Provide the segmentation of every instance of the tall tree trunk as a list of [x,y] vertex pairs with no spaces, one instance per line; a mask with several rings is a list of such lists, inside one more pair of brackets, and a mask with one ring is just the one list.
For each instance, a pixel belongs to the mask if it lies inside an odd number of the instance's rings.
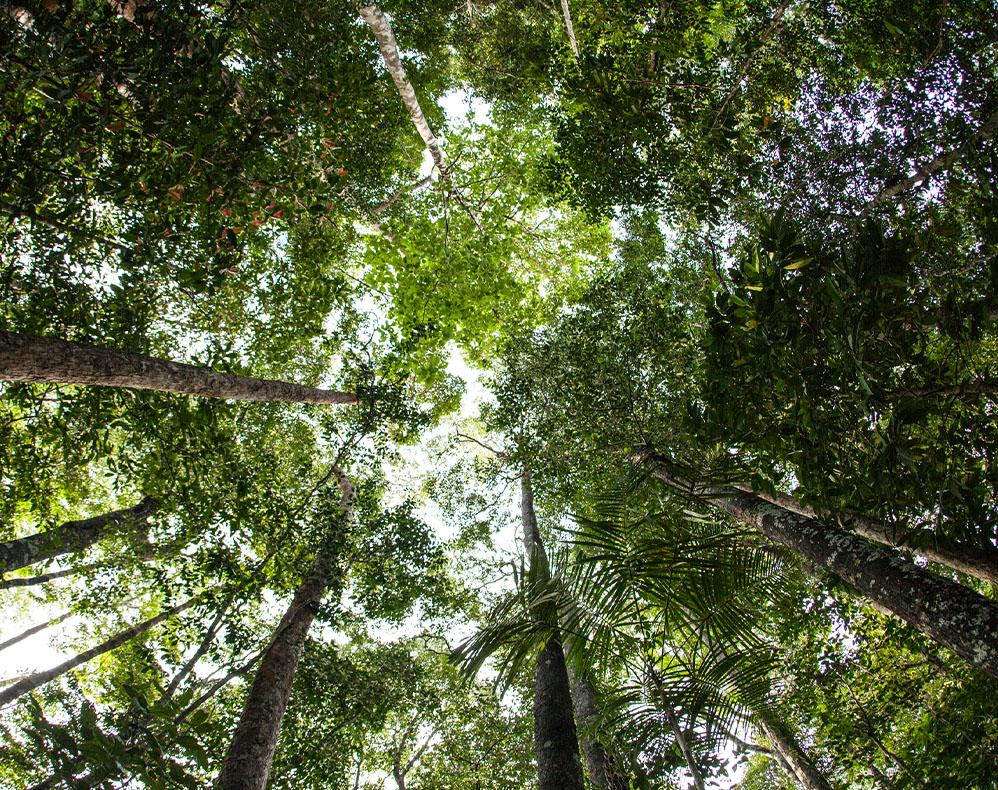
[[190,607],[197,598],[191,598],[185,602],[169,609],[145,621],[135,624],[95,647],[81,653],[51,669],[30,675],[0,692],[0,707],[9,704],[21,696],[35,689],[77,667],[124,644],[166,620]]
[[534,738],[538,768],[538,790],[583,790],[583,777],[565,659],[560,637],[557,631],[552,634],[538,657],[534,675]]
[[[560,635],[556,627],[538,657],[534,674],[534,741],[538,770],[538,790],[583,790],[583,776],[567,667]],[[531,567],[536,569],[539,562],[547,568],[547,558],[537,524],[530,473],[525,469],[521,476],[521,498],[522,536],[525,552]]]
[[794,736],[772,712],[760,709],[753,712],[758,724],[775,751],[790,770],[793,777],[805,790],[832,790],[831,786],[825,778],[816,768],[799,744]]
[[829,570],[870,600],[890,611],[991,676],[998,677],[998,604],[959,584],[922,569],[905,558],[849,532],[817,519],[809,518],[737,489],[724,487],[698,488],[677,476],[668,458],[645,450],[631,459],[645,463],[653,475],[671,486],[702,497],[737,520],[755,528],[771,540],[796,551],[817,565]]
[[405,72],[400,59],[399,48],[390,24],[381,9],[372,4],[359,7],[357,12],[375,35],[384,63],[396,86],[402,100],[435,165],[443,178],[447,178],[448,170],[443,152],[421,108],[415,91]]
[[[330,574],[336,572],[336,556],[320,552],[315,558],[311,570],[298,589],[262,659],[245,703],[244,708],[215,785],[216,790],[262,790],[266,787],[283,717],[290,695],[297,667],[304,649],[307,633],[329,584]],[[354,488],[344,473],[336,467],[341,496],[343,519],[351,519],[354,497]]]
[[613,754],[599,739],[593,732],[599,714],[596,690],[589,679],[570,669],[569,676],[572,701],[576,716],[579,738],[586,761],[590,782],[596,790],[628,790],[630,784],[626,775],[621,769]]
[[359,402],[356,394],[315,388],[281,381],[254,378],[218,372],[210,369],[105,347],[71,342],[60,339],[0,332],[0,380],[135,388],[231,400],[276,401],[318,404],[353,404]]
[[569,4],[569,0],[561,0],[561,9],[571,49],[576,60],[579,58],[579,49],[573,23]]
[[147,497],[132,508],[115,511],[82,520],[66,522],[56,528],[0,544],[0,575],[25,566],[67,554],[82,551],[97,542],[111,529],[127,524],[133,524],[141,522],[157,509],[158,505],[153,499]]
[[923,530],[913,535],[900,533],[883,523],[864,515],[850,511],[845,511],[820,514],[794,497],[780,492],[770,493],[753,491],[749,486],[738,485],[737,489],[757,496],[791,511],[812,519],[825,518],[839,523],[865,538],[890,546],[909,549],[931,561],[991,583],[998,585],[998,550],[993,548],[969,546],[949,539],[930,530]]

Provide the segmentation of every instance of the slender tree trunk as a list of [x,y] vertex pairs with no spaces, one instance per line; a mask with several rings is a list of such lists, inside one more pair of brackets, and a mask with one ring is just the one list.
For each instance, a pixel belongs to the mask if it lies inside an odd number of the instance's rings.
[[0,643],[0,652],[48,628],[61,623],[73,616],[74,612],[69,611],[38,625],[29,628],[12,638]]
[[51,669],[32,674],[0,692],[0,706],[7,705],[23,695],[35,689],[77,667],[124,644],[147,631],[176,614],[192,606],[196,599],[192,598],[187,601],[171,608],[151,618],[124,630],[97,646],[81,653]]
[[[325,553],[318,553],[309,573],[298,589],[289,608],[279,624],[274,637],[264,654],[245,703],[242,714],[215,785],[216,790],[265,790],[267,783],[284,713],[289,699],[296,670],[305,646],[308,631],[329,584],[330,574],[335,572],[336,557]],[[336,468],[341,494],[341,505],[344,520],[352,517],[354,489],[346,475]]]
[[0,544],[0,574],[56,557],[84,550],[100,540],[108,531],[126,524],[133,524],[143,521],[159,506],[153,499],[147,497],[134,507],[104,514],[83,520],[66,522],[56,528]]
[[696,488],[676,475],[668,459],[651,452],[643,452],[631,458],[646,464],[654,476],[672,486],[704,498],[739,521],[755,528],[772,541],[793,549],[817,565],[835,574],[867,598],[890,611],[991,676],[998,677],[998,604],[959,584],[925,570],[897,554],[833,525],[795,513],[758,497],[733,488]]
[[[538,657],[534,674],[534,740],[538,771],[538,790],[583,790],[583,777],[569,679],[561,638],[556,627]],[[521,511],[524,549],[531,567],[536,568],[541,561],[547,568],[547,558],[536,521],[530,473],[525,469],[521,476]]]
[[375,35],[385,65],[394,82],[416,128],[442,178],[446,178],[448,171],[445,158],[437,140],[422,111],[415,91],[405,72],[400,59],[399,48],[390,24],[381,9],[373,4],[359,7],[357,12]]
[[771,493],[757,492],[746,486],[738,485],[737,489],[756,496],[805,517],[816,519],[823,517],[838,523],[867,539],[889,546],[910,549],[931,561],[991,583],[998,585],[998,549],[970,546],[954,541],[929,530],[922,530],[914,535],[900,533],[883,523],[864,515],[850,511],[818,514],[813,508],[802,503],[794,497],[780,492]]
[[281,381],[254,378],[218,372],[211,369],[94,345],[75,343],[58,339],[0,332],[0,380],[133,388],[232,400],[275,401],[317,404],[353,404],[359,402],[356,394],[314,388]]
[[777,717],[769,711],[760,709],[754,712],[758,724],[775,751],[789,768],[794,779],[806,790],[832,790],[831,786],[825,778],[816,768],[792,734]]
[[99,563],[92,563],[80,566],[75,566],[57,571],[37,575],[28,577],[17,577],[0,580],[0,589],[7,589],[19,587],[33,586],[69,576],[93,568],[98,567]]
[[579,58],[579,49],[573,23],[569,4],[569,0],[561,0],[561,9],[571,49],[576,60]]
[[667,712],[667,719],[682,753],[692,778],[693,783],[696,790],[705,790],[704,780],[685,735],[676,716],[671,712]]
[[620,768],[614,756],[592,731],[599,715],[596,690],[590,680],[569,668],[569,677],[572,701],[576,716],[579,738],[586,761],[589,778],[595,790],[628,790],[630,783],[625,773]]

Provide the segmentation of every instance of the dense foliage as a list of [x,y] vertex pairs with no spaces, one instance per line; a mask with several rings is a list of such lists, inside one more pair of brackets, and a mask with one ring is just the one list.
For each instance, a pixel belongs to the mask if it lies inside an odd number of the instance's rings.
[[[565,760],[591,788],[993,787],[998,750],[998,466],[998,17],[988,0],[835,2],[523,0],[388,3],[389,43],[362,4],[274,0],[15,0],[0,15],[0,564],[5,677],[0,686],[0,786],[41,788],[222,787],[232,743],[266,719],[277,728],[257,787],[510,790],[551,785],[545,715],[560,704],[576,724]],[[114,384],[115,364],[154,368],[153,358],[183,363],[188,383],[206,371],[351,393],[349,405],[211,396],[207,389]],[[860,585],[841,565],[853,538],[908,576],[910,605]],[[766,526],[788,513],[840,541],[820,557]],[[16,358],[16,339],[70,340],[66,358]],[[110,350],[89,380],[67,372],[90,345]],[[962,648],[938,636],[936,620],[968,617]],[[265,712],[254,700],[285,684],[290,696]]]

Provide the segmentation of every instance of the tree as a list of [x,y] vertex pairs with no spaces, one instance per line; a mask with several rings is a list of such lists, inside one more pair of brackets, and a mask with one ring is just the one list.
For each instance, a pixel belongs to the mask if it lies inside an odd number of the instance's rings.
[[0,376],[9,381],[47,382],[137,388],[218,398],[249,400],[266,400],[326,404],[354,404],[358,398],[350,393],[322,390],[284,382],[237,376],[179,363],[59,340],[4,333],[0,337]]
[[[219,788],[264,788],[267,783],[284,713],[310,625],[329,585],[336,581],[338,556],[321,547],[317,552],[310,571],[297,590],[290,606],[279,624],[258,668],[235,733],[216,783]],[[332,469],[340,490],[339,513],[333,517],[341,522],[328,539],[342,541],[349,529],[355,495],[353,484],[337,466]]]
[[111,512],[78,521],[66,522],[54,529],[6,542],[0,545],[0,572],[4,573],[32,564],[70,553],[82,551],[100,540],[106,531],[122,525],[141,523],[158,508],[158,504],[150,498],[146,498],[131,508]]

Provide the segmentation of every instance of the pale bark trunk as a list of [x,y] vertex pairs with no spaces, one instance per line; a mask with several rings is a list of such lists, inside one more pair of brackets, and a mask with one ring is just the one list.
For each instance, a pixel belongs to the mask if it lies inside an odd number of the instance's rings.
[[590,782],[596,790],[628,790],[630,783],[611,752],[592,731],[599,715],[596,689],[591,682],[569,668],[569,677],[572,701],[576,716],[579,738],[586,761]]
[[670,485],[704,498],[739,521],[755,528],[769,539],[796,551],[815,564],[832,572],[864,596],[887,609],[991,676],[998,677],[998,604],[968,588],[923,569],[901,556],[831,524],[803,516],[755,496],[733,488],[692,488],[688,481],[678,480],[667,458],[648,452],[632,455],[632,460],[644,462],[655,476]]
[[51,669],[32,674],[0,692],[0,707],[9,704],[21,696],[35,689],[77,667],[124,644],[147,631],[176,614],[192,606],[196,599],[192,598],[182,604],[173,607],[147,620],[132,626],[97,646],[81,653]]
[[[583,777],[568,673],[559,631],[555,629],[537,658],[534,675],[534,741],[538,772],[538,790],[583,790]],[[536,519],[530,473],[525,469],[521,476],[521,496],[522,540],[530,567],[536,569],[538,563],[548,564]]]
[[314,388],[287,382],[248,377],[218,372],[211,369],[103,347],[51,338],[0,332],[0,380],[133,388],[231,400],[274,401],[319,404],[354,404],[359,400],[355,394]]
[[579,51],[578,44],[575,32],[568,0],[561,0],[561,8],[571,49],[576,60],[579,58]]
[[868,216],[870,212],[880,204],[923,182],[933,174],[950,167],[970,151],[974,149],[978,142],[990,138],[998,129],[998,111],[990,116],[964,144],[948,152],[941,154],[920,166],[915,174],[897,183],[882,190],[874,199],[869,202],[857,218],[862,219]]
[[789,769],[794,779],[806,790],[832,790],[831,786],[825,778],[816,768],[792,734],[777,717],[768,711],[759,710],[754,712],[758,724],[776,752]]
[[678,720],[674,714],[670,712],[666,714],[667,719],[685,760],[693,782],[694,787],[698,790],[705,790],[704,780],[690,748],[687,740],[681,728]]
[[1,643],[0,644],[0,652],[48,628],[61,623],[73,616],[74,612],[69,611],[38,625],[30,627],[16,636]]
[[[294,677],[305,646],[308,631],[329,584],[331,574],[336,572],[336,557],[321,552],[316,557],[308,575],[299,587],[270,644],[264,654],[243,708],[242,714],[215,785],[216,790],[265,790],[267,783],[284,713],[290,697]],[[341,492],[341,505],[344,520],[351,518],[355,490],[347,477],[337,467],[336,471]]]
[[64,555],[81,551],[95,544],[110,530],[124,525],[141,522],[157,509],[158,503],[147,497],[134,507],[104,514],[83,520],[66,522],[56,528],[0,544],[0,575],[25,566]]
[[421,108],[415,91],[405,72],[400,59],[399,48],[390,24],[381,9],[374,5],[358,7],[358,13],[375,35],[385,65],[394,82],[415,126],[442,178],[446,178],[448,172],[444,154]]
[[931,561],[991,583],[998,584],[998,550],[993,548],[975,547],[956,542],[929,530],[923,530],[914,535],[899,533],[887,525],[861,514],[850,511],[834,512],[819,515],[814,509],[791,496],[780,492],[772,493],[758,492],[739,484],[738,489],[761,498],[786,509],[812,519],[826,518],[835,521],[859,535],[873,541],[894,547],[909,549]]

